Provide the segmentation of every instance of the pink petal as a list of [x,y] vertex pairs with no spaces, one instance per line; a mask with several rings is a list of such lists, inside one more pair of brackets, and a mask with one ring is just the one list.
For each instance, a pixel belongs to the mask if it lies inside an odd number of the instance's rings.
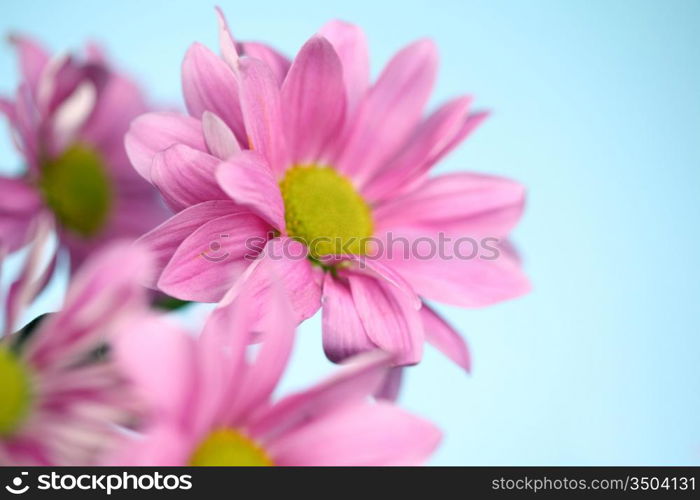
[[[54,251],[48,267],[42,273],[42,261],[45,257],[46,251],[49,247],[48,240],[53,229],[53,219],[47,212],[30,221],[32,226],[24,228],[25,234],[24,239],[31,240],[31,244],[17,279],[11,283],[5,299],[4,322],[4,334],[12,334],[18,326],[17,321],[20,315],[41,291],[53,273],[57,256]],[[7,247],[3,244],[2,250],[3,258]]]
[[226,160],[239,153],[241,149],[234,134],[221,118],[209,111],[205,111],[202,116],[202,128],[206,144],[211,154],[219,159]]
[[422,356],[423,332],[419,314],[410,298],[405,292],[390,284],[375,278],[355,273],[348,273],[348,279],[350,286],[352,297],[367,334],[372,342],[384,350],[396,355],[395,361],[398,366],[418,363]]
[[247,268],[252,264],[259,250],[254,244],[266,241],[269,227],[266,223],[254,215],[247,213],[238,213],[220,217],[205,223],[183,241],[165,268],[157,284],[159,289],[176,298],[201,302],[218,302]]
[[109,69],[103,64],[89,62],[84,64],[80,62],[70,54],[65,54],[50,60],[43,70],[38,83],[35,102],[40,113],[44,116],[49,116],[75,92],[77,88],[87,83],[91,83],[96,89],[102,89],[109,78]]
[[375,201],[394,196],[400,192],[427,173],[433,163],[429,162],[451,141],[455,134],[460,130],[468,112],[471,98],[467,97],[461,97],[448,102],[425,119],[417,128],[405,147],[378,172],[363,188],[363,194],[367,199]]
[[395,402],[398,398],[401,389],[405,367],[400,366],[398,367],[394,367],[388,372],[379,388],[374,394],[375,398],[392,402]]
[[316,313],[320,306],[321,287],[319,278],[320,272],[311,265],[307,257],[308,251],[306,247],[298,241],[285,237],[278,237],[269,241],[255,263],[247,269],[245,275],[237,282],[220,302],[220,306],[225,306],[234,300],[245,288],[247,293],[253,293],[258,299],[259,309],[257,318],[262,318],[266,314],[264,305],[268,299],[272,285],[271,277],[277,277],[284,282],[284,289],[289,291],[298,323],[312,316]]
[[[232,380],[233,393],[229,397],[230,405],[226,420],[233,425],[242,423],[249,414],[267,403],[280,378],[286,367],[295,339],[296,316],[292,308],[290,291],[284,289],[284,281],[278,276],[270,275],[269,279],[272,283],[265,305],[267,313],[259,322],[252,314],[248,314],[248,322],[231,333],[241,335],[249,335],[254,332],[262,340],[253,361],[248,364],[242,377]],[[250,305],[250,301],[237,303],[246,293],[242,293],[230,304],[225,307],[236,309],[244,307],[255,310]],[[253,288],[246,291],[252,292]]]
[[40,118],[36,109],[36,105],[30,91],[28,85],[23,83],[19,87],[17,91],[11,123],[16,132],[13,137],[13,141],[18,149],[26,159],[29,171],[34,174],[38,174],[39,162],[38,130]]
[[464,140],[477,128],[478,128],[489,115],[489,111],[480,111],[472,114],[467,117],[461,127],[448,143],[444,147],[428,160],[428,164],[433,165],[440,161],[445,156],[459,145]]
[[73,92],[75,88],[80,82],[83,76],[79,65],[71,54],[65,52],[50,58],[42,70],[36,83],[36,92],[30,93],[34,109],[42,117],[49,116],[57,104],[58,104],[68,95]]
[[159,152],[163,151],[176,144],[183,144],[202,151],[207,150],[203,135],[200,121],[191,117],[169,112],[160,112],[158,113],[149,113],[141,116],[133,121],[125,137],[125,147],[130,160],[134,167],[145,179],[150,181],[151,177],[150,172],[154,156]]
[[136,396],[146,405],[149,417],[156,421],[166,420],[183,427],[194,418],[193,413],[198,410],[197,399],[197,363],[195,339],[186,332],[179,329],[175,324],[151,314],[151,316],[139,318],[138,323],[132,323],[132,328],[125,328],[113,343],[114,357],[126,377],[132,382]]
[[379,230],[391,230],[397,227],[408,227],[423,230],[430,234],[442,232],[458,237],[490,237],[499,238],[507,235],[518,222],[524,210],[525,198],[525,189],[520,183],[504,178],[480,174],[462,173],[453,173],[429,179],[411,193],[379,205],[373,213]]
[[292,164],[324,163],[328,156],[327,151],[339,134],[344,120],[346,99],[343,78],[343,70],[337,55],[331,44],[323,38],[317,36],[312,38],[304,45],[295,59],[284,82],[281,92],[284,124],[287,135]]
[[369,86],[370,71],[369,52],[366,38],[362,29],[358,26],[339,20],[331,20],[320,29],[319,34],[323,36],[332,44],[342,63],[347,98],[348,112],[354,111],[366,93]]
[[5,98],[0,97],[0,113],[4,114],[7,118],[11,126],[14,126],[15,119],[15,107],[14,103],[10,100]]
[[16,251],[25,245],[28,240],[27,229],[31,224],[36,214],[28,214],[0,214],[0,245],[9,253]]
[[256,151],[265,158],[276,176],[281,176],[287,166],[287,152],[283,134],[279,88],[274,76],[265,63],[256,59],[245,57],[240,60],[241,83],[240,87],[242,111],[247,132],[249,149]]
[[[457,108],[449,109],[457,104],[458,100],[453,103],[448,103],[426,120],[415,134],[424,136],[418,144],[410,144],[406,150],[402,150],[363,189],[363,195],[368,199],[376,202],[408,191],[423,180],[428,171],[448,154],[458,146],[477,129],[490,114],[486,111],[482,111],[473,113],[465,117],[457,130],[448,130],[453,123],[445,120],[453,117],[447,116],[444,112],[458,112]],[[432,136],[437,134],[440,141],[429,152],[428,156],[420,162],[416,160],[416,155],[422,155],[425,151],[415,150],[430,137],[423,135],[432,129]],[[405,172],[407,179],[403,180],[404,175],[391,176],[398,170],[404,170],[405,166],[411,167]],[[443,119],[439,130],[434,128],[442,114]]]
[[257,42],[241,42],[239,46],[242,54],[262,61],[268,65],[272,72],[278,85],[281,86],[286,76],[291,64],[290,60],[285,56],[272,47],[266,44]]
[[145,434],[136,436],[126,436],[116,447],[113,453],[109,454],[101,465],[124,467],[149,467],[158,466],[163,467],[187,465],[188,460],[193,448],[196,444],[196,437],[183,432],[181,428],[168,421],[159,421],[153,427],[148,427]]
[[0,177],[0,242],[8,251],[13,252],[25,244],[29,235],[28,229],[31,221],[42,209],[42,202],[38,193],[24,180],[5,177]]
[[74,277],[67,293],[63,309],[42,322],[39,331],[29,339],[25,352],[32,365],[41,367],[54,363],[70,364],[90,350],[116,334],[115,327],[123,317],[135,310],[140,311],[146,307],[146,290],[140,284],[141,278],[150,267],[150,256],[142,249],[125,242],[118,242],[111,245],[85,263]]
[[84,43],[84,48],[86,60],[93,63],[104,64],[108,61],[106,52],[105,47],[98,43],[93,40],[89,40]]
[[394,286],[408,298],[414,309],[418,310],[421,308],[422,302],[419,296],[415,292],[408,281],[400,274],[380,260],[372,258],[359,258],[351,256],[355,263],[353,270],[358,273],[365,274],[386,282]]
[[204,432],[214,424],[222,425],[227,422],[227,415],[231,412],[233,400],[237,397],[237,393],[246,374],[246,353],[252,339],[252,327],[258,319],[257,314],[258,304],[253,294],[244,292],[237,297],[233,306],[218,307],[210,314],[199,340],[199,373],[201,382],[199,388],[201,394],[200,403],[203,407],[195,428]]
[[431,308],[425,303],[421,310],[421,315],[423,322],[426,340],[467,372],[471,372],[471,359],[468,348],[466,343],[460,334]]
[[19,59],[20,68],[22,75],[23,81],[27,83],[33,95],[36,96],[37,88],[41,75],[49,60],[49,54],[37,42],[27,37],[19,35],[11,35],[10,39],[17,51]]
[[98,96],[94,83],[86,79],[76,86],[72,93],[68,95],[55,106],[50,126],[50,152],[56,152],[62,151],[78,139],[78,135],[94,111]]
[[236,47],[235,41],[231,33],[226,19],[222,9],[218,5],[215,9],[219,26],[219,41],[222,58],[233,71],[237,70],[238,64],[238,53]]
[[227,162],[220,165],[216,175],[221,189],[237,203],[248,208],[268,222],[273,227],[281,232],[285,232],[284,204],[278,184],[272,175],[264,159],[256,153],[246,150]]
[[154,261],[152,269],[144,279],[144,285],[155,289],[159,277],[181,243],[197,229],[208,222],[223,216],[241,212],[241,208],[230,200],[216,200],[205,202],[186,208],[138,239],[138,244],[150,251]]
[[288,466],[381,466],[420,465],[433,453],[441,439],[441,433],[432,423],[414,416],[399,408],[388,403],[379,403],[373,404],[359,404],[347,407],[283,437],[279,440],[269,444],[266,448],[277,465]]
[[326,355],[332,362],[340,362],[349,357],[359,353],[377,349],[376,345],[371,342],[365,330],[352,297],[350,290],[347,284],[337,279],[330,273],[326,273],[324,278],[322,302],[322,323],[323,347]]
[[428,40],[420,40],[401,50],[388,64],[358,109],[357,115],[350,127],[345,149],[336,165],[340,170],[354,179],[357,185],[361,186],[381,167],[383,162],[396,153],[407,140],[420,119],[434,82],[437,68],[437,56],[434,44]]
[[[147,111],[147,107],[141,90],[134,82],[123,76],[116,74],[111,74],[105,86],[101,91],[94,109],[81,134],[82,139],[97,147],[102,151],[107,151],[112,155],[118,154],[121,159],[124,154],[124,135],[128,131],[133,120]],[[129,172],[134,172],[128,161],[124,161],[124,168],[128,168]],[[121,160],[119,165],[113,165],[118,168],[122,164]]]
[[239,95],[237,78],[232,69],[222,60],[207,48],[199,43],[195,43],[189,49],[183,62],[182,73],[182,83],[184,96],[189,115],[199,119],[205,111],[213,112],[223,120],[239,139],[245,138],[245,132],[239,102]]
[[461,255],[430,255],[419,238],[428,238],[433,241],[437,241],[439,237],[427,232],[423,233],[403,231],[395,233],[395,237],[405,238],[416,250],[405,258],[401,252],[393,251],[391,257],[385,258],[385,263],[403,276],[418,294],[429,299],[463,307],[481,307],[517,297],[530,291],[529,281],[522,271],[518,262],[501,250],[496,257],[493,250],[472,257],[471,243],[468,251],[463,249]]
[[228,196],[220,189],[214,173],[221,160],[185,145],[177,144],[155,155],[151,171],[151,180],[163,196],[169,207],[176,212],[205,201],[218,200],[227,200]]
[[286,397],[258,414],[250,429],[253,436],[267,442],[278,437],[346,405],[354,405],[365,400],[370,395],[377,390],[390,368],[391,358],[387,353],[377,350],[373,350],[349,360],[329,378],[309,389]]

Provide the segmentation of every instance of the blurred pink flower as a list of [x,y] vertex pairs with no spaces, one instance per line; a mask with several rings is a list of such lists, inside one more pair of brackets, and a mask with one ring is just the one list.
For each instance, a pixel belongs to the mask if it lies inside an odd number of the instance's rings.
[[0,112],[8,118],[16,145],[27,167],[21,177],[0,177],[0,244],[13,251],[27,242],[27,228],[36,217],[45,212],[54,213],[61,245],[69,250],[74,271],[92,250],[116,238],[136,238],[166,218],[167,213],[151,186],[134,173],[124,150],[123,139],[131,120],[147,110],[141,93],[135,84],[125,77],[112,71],[98,49],[93,46],[88,47],[85,61],[68,54],[52,58],[36,41],[20,36],[12,36],[11,40],[17,52],[22,79],[14,100],[0,98]]
[[139,278],[149,264],[145,254],[128,243],[115,243],[85,263],[70,285],[62,310],[46,316],[17,333],[11,333],[17,315],[37,292],[44,277],[40,272],[41,248],[47,234],[45,224],[31,249],[27,263],[16,282],[11,286],[5,313],[5,334],[0,337],[0,465],[94,465],[118,438],[117,424],[128,425],[142,410],[127,379],[123,377],[109,354],[99,354],[99,349],[121,332],[145,328],[157,321],[163,331],[168,328],[148,312],[147,292],[139,285]]
[[[253,268],[266,267],[271,254],[283,257],[279,274],[295,292],[294,303],[299,320],[312,316],[323,303],[323,343],[329,359],[336,361],[378,347],[396,354],[397,365],[416,364],[421,358],[424,338],[431,342],[468,371],[469,354],[462,338],[421,300],[431,299],[466,307],[484,306],[525,294],[530,286],[513,254],[504,250],[498,259],[455,259],[376,256],[363,239],[376,236],[382,242],[389,233],[413,243],[443,233],[452,237],[492,237],[504,240],[522,215],[525,197],[523,187],[515,182],[492,176],[463,173],[427,177],[432,167],[471,133],[487,114],[469,112],[471,99],[460,96],[425,117],[423,113],[437,73],[437,52],[431,40],[416,41],[394,56],[374,84],[370,85],[368,53],[364,35],[359,27],[337,21],[330,22],[305,44],[290,66],[268,50],[261,55],[241,57],[220,12],[221,58],[199,44],[192,45],[183,62],[183,87],[189,115],[149,113],[134,121],[125,141],[134,167],[159,190],[176,215],[141,239],[159,256],[150,284],[179,299],[218,302],[244,272],[255,273],[249,264],[268,241]],[[325,243],[308,248],[290,241],[317,242],[323,239],[354,243],[344,253]],[[247,280],[260,288],[266,278]],[[251,240],[262,242],[259,249],[251,248]],[[288,260],[290,254],[310,257]]]
[[[439,443],[441,434],[435,426],[387,402],[373,402],[369,397],[379,386],[390,368],[388,355],[380,351],[363,354],[331,378],[307,390],[273,401],[271,396],[284,370],[294,342],[295,318],[287,298],[273,290],[267,297],[267,313],[262,320],[254,313],[260,299],[247,291],[238,296],[231,307],[217,309],[211,315],[200,338],[196,339],[184,332],[176,333],[161,330],[129,331],[115,345],[116,356],[135,383],[144,399],[151,402],[152,416],[142,435],[125,437],[122,450],[106,463],[121,465],[177,466],[187,465],[228,466],[385,465],[415,465],[427,459]],[[249,351],[253,331],[260,342],[252,360]]]

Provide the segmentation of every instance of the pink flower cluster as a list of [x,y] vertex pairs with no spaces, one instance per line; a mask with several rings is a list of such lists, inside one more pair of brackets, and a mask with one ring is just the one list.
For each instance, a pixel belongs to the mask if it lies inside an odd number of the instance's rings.
[[[181,73],[186,113],[150,110],[136,85],[112,68],[98,47],[89,46],[84,57],[53,57],[29,38],[13,36],[22,78],[14,99],[0,99],[26,170],[18,177],[0,177],[0,257],[23,249],[21,270],[4,293],[4,332],[0,340],[0,463],[22,465],[411,465],[424,463],[438,445],[442,434],[433,424],[401,409],[395,402],[405,367],[420,363],[426,340],[468,372],[471,357],[462,336],[427,304],[432,300],[463,307],[482,307],[523,295],[530,287],[508,237],[524,210],[524,187],[508,179],[469,172],[432,176],[432,168],[475,130],[488,114],[472,110],[470,96],[457,97],[427,114],[425,108],[437,76],[437,50],[430,40],[418,40],[397,53],[371,82],[367,41],[359,26],[332,20],[309,39],[292,60],[265,44],[236,41],[219,9],[219,55],[197,42],[186,53]],[[335,375],[306,390],[279,398],[273,394],[294,346],[295,327],[321,310],[323,348],[329,360],[342,365]],[[414,250],[427,241],[467,238],[492,240],[494,258],[426,256]],[[61,255],[69,256],[69,284],[62,309],[25,323],[27,308],[60,272]],[[177,314],[154,306],[176,302],[216,302],[200,331],[188,331]],[[404,241],[411,252],[387,252],[393,241]]]

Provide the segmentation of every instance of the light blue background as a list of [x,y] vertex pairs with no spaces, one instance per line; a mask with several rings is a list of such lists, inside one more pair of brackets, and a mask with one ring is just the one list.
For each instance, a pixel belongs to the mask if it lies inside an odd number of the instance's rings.
[[[442,65],[434,103],[463,92],[475,94],[479,106],[495,110],[493,116],[463,147],[440,166],[441,171],[469,169],[506,175],[522,181],[530,189],[527,213],[515,236],[535,288],[528,297],[484,310],[441,309],[468,337],[474,358],[474,375],[466,376],[431,349],[420,366],[410,370],[401,403],[440,424],[447,436],[433,464],[696,464],[700,462],[700,344],[698,322],[700,289],[698,221],[700,210],[700,1],[459,1],[301,1],[222,2],[236,36],[267,40],[290,54],[326,20],[336,16],[363,25],[370,39],[375,72],[397,48],[417,37],[432,36],[440,46]],[[118,2],[62,1],[3,2],[0,12],[0,32],[19,30],[38,36],[54,49],[76,48],[86,36],[103,41],[121,64],[139,78],[159,103],[181,105],[179,74],[182,55],[194,39],[216,48],[216,25],[213,11],[205,1],[123,1]],[[300,387],[330,369],[320,349],[319,318],[301,327],[299,344],[284,389]],[[0,51],[0,90],[5,94],[18,82],[12,55],[6,44]],[[19,163],[4,135],[0,143],[0,161],[10,169]]]

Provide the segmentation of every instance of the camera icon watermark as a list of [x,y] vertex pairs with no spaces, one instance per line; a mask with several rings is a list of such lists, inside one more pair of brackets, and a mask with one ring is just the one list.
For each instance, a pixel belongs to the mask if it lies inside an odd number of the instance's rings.
[[23,485],[23,476],[27,476],[29,472],[21,472],[21,475],[16,477],[12,479],[12,485],[6,485],[5,488],[7,491],[13,494],[18,495],[26,493],[29,489],[29,485]]
[[208,249],[204,251],[200,254],[203,258],[211,262],[217,263],[222,262],[229,257],[230,253],[223,250],[224,245],[230,236],[229,234],[220,234],[218,240],[215,240],[209,243]]

